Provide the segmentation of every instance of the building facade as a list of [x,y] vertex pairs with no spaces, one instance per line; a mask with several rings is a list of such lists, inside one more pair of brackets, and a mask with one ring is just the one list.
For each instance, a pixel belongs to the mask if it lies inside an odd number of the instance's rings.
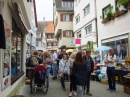
[[[125,60],[130,54],[130,27],[128,26],[130,21],[129,16],[130,18],[130,13],[127,9],[127,8],[124,7],[118,3],[118,0],[99,0],[97,3],[97,12],[98,28],[98,42],[99,46],[103,45],[112,47],[113,49],[114,47],[115,53],[117,56],[117,60]],[[109,19],[107,14],[109,13],[107,12],[111,12],[114,13],[114,17],[110,17],[110,19]],[[103,55],[104,56],[106,52],[104,52]]]
[[46,51],[46,35],[45,22],[45,18],[44,21],[38,21],[38,24],[36,36],[36,50],[41,51],[41,52]]
[[58,49],[73,49],[75,48],[74,39],[73,25],[73,21],[74,7],[73,9],[74,4],[74,0],[53,0],[53,18],[55,30],[55,37],[57,38],[58,44]]
[[21,93],[23,87],[25,83],[25,76],[26,69],[25,65],[26,59],[26,36],[29,32],[27,31],[31,29],[31,8],[32,8],[31,5],[33,0],[0,0],[0,13],[3,17],[4,23],[0,22],[4,25],[5,29],[6,40],[0,40],[1,41],[6,41],[6,49],[0,49],[0,96],[3,97],[9,97],[14,96]]
[[36,8],[36,2],[33,0],[33,2],[31,2],[31,30],[30,28],[29,33],[26,37],[27,53],[33,52],[32,51],[36,50],[36,37],[37,25],[37,21]]
[[46,32],[47,46],[47,51],[53,51],[51,50],[57,51],[58,49],[58,45],[57,47],[58,43],[57,45],[57,39],[55,38],[54,31],[54,26],[53,21],[47,21],[45,22]]
[[75,0],[74,3],[74,11],[73,26],[75,35],[75,39],[80,39],[80,41],[81,39],[80,44],[76,44],[76,48],[78,51],[81,50],[86,50],[87,48],[87,44],[90,40],[91,41],[93,42],[93,46],[96,47],[97,47],[97,20],[96,16],[97,18],[96,13],[96,0],[89,0],[85,1],[85,2],[84,4],[84,0]]

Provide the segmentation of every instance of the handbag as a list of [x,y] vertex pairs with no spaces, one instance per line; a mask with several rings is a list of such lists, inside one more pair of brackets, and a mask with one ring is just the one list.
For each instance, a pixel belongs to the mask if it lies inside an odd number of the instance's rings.
[[[64,77],[63,76],[63,72],[59,73],[58,76],[60,78]],[[64,65],[63,71],[64,71],[66,65],[66,61],[65,63],[65,67]]]

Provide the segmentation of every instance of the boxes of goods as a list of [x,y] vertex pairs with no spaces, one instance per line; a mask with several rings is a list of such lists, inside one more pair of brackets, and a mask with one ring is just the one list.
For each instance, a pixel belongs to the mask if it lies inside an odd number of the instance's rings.
[[95,80],[95,73],[91,73],[91,80]]
[[119,81],[119,76],[115,76],[115,80],[118,81]]
[[129,94],[130,96],[130,86],[124,86],[124,93]]
[[102,84],[107,85],[108,85],[108,79],[102,79],[101,82]]

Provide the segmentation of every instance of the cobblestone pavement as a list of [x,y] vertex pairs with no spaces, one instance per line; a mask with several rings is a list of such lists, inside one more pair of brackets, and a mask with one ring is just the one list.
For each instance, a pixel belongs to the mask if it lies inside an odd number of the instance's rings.
[[[61,85],[59,81],[60,80],[56,80],[54,81],[50,80],[50,84],[48,92],[46,95],[43,95],[42,91],[41,90],[37,90],[36,94],[35,95],[31,94],[30,95],[30,90],[29,85],[25,85],[24,89],[23,90],[22,95],[25,95],[25,97],[70,97],[68,96],[69,92],[69,82],[64,83],[66,84],[66,91],[63,91],[62,87],[61,89]],[[128,95],[124,93],[124,89],[123,85],[118,84],[116,85],[117,91],[115,93],[111,93],[108,91],[106,91],[107,87],[107,85],[104,85],[99,82],[91,81],[91,92],[93,95],[93,97],[130,97],[130,95]],[[84,97],[89,97],[88,95],[84,95]]]

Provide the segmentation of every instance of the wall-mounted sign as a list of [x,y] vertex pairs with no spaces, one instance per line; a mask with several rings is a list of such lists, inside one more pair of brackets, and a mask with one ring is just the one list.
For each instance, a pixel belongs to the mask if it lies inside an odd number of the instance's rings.
[[75,41],[73,40],[71,40],[70,43],[70,45],[75,45]]

